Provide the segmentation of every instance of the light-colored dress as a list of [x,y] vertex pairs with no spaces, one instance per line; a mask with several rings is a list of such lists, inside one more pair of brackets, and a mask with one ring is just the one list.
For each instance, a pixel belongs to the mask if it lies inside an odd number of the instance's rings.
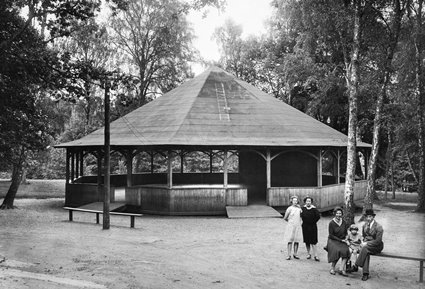
[[346,239],[347,240],[349,241],[350,245],[349,244],[350,253],[354,253],[353,252],[357,253],[360,251],[361,243],[361,236],[358,234],[354,235],[350,232],[348,232]]
[[288,207],[285,213],[284,220],[288,220],[284,236],[284,243],[298,242],[299,243],[303,242],[302,234],[302,230],[301,223],[302,225],[301,214],[302,211],[300,207],[296,206],[291,206],[289,207]]

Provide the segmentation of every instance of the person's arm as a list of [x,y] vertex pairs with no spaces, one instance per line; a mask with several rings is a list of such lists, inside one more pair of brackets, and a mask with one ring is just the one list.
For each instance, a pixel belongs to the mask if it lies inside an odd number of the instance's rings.
[[320,217],[320,213],[318,209],[317,208],[313,209],[315,210],[315,222],[317,223],[319,221]]
[[284,218],[282,218],[286,221],[288,221],[290,207],[288,207],[285,212]]
[[366,237],[367,237],[366,234],[366,228],[367,224],[365,223],[362,228],[362,237],[361,246],[363,247],[367,244]]

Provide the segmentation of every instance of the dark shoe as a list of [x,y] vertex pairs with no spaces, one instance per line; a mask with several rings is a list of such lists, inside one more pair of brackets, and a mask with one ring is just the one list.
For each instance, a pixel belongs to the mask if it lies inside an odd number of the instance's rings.
[[320,259],[319,258],[315,256],[314,259],[315,261],[320,262]]
[[294,259],[298,259],[300,258],[296,255],[293,255]]
[[291,260],[291,256],[289,256],[285,259],[287,260]]
[[307,257],[307,259],[311,259],[311,254],[308,254]]
[[363,281],[367,281],[369,279],[369,275],[367,274],[363,274],[362,278],[360,279]]
[[358,270],[358,266],[357,265],[353,265],[351,269],[352,272],[357,272]]
[[352,265],[351,261],[347,261],[346,266],[348,272],[351,268],[352,266]]
[[339,273],[338,271],[339,275],[341,275],[345,277],[348,277],[348,273],[347,275],[346,271],[339,271]]
[[336,273],[334,269],[331,269],[330,272],[331,275],[335,275]]

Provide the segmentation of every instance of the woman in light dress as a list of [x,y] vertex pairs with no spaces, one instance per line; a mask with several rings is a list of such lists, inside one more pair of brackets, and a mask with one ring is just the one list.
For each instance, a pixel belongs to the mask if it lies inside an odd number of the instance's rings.
[[[302,210],[298,203],[299,203],[297,195],[290,198],[291,205],[287,208],[284,216],[284,220],[288,222],[285,232],[284,239],[287,244],[287,249],[288,255],[286,259],[290,260],[292,256],[296,259],[300,259],[297,254],[299,245],[303,240],[302,235],[302,229],[301,225],[302,223],[301,218],[301,214]],[[292,253],[292,246],[293,248],[293,256]]]

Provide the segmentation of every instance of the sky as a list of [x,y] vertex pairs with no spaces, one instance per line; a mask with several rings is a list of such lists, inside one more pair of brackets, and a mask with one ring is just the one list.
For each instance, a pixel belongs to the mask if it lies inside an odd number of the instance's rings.
[[[227,0],[227,5],[224,12],[220,11],[215,8],[208,9],[207,17],[203,18],[201,12],[194,12],[189,15],[189,21],[193,23],[193,27],[196,38],[193,43],[196,49],[200,50],[200,55],[206,60],[218,60],[220,55],[218,47],[215,41],[211,39],[216,27],[222,26],[227,18],[232,18],[236,24],[242,25],[243,31],[242,37],[245,38],[250,35],[259,35],[266,32],[265,21],[270,17],[271,13],[270,0]],[[205,69],[199,64],[194,64],[192,67],[196,76]]]

